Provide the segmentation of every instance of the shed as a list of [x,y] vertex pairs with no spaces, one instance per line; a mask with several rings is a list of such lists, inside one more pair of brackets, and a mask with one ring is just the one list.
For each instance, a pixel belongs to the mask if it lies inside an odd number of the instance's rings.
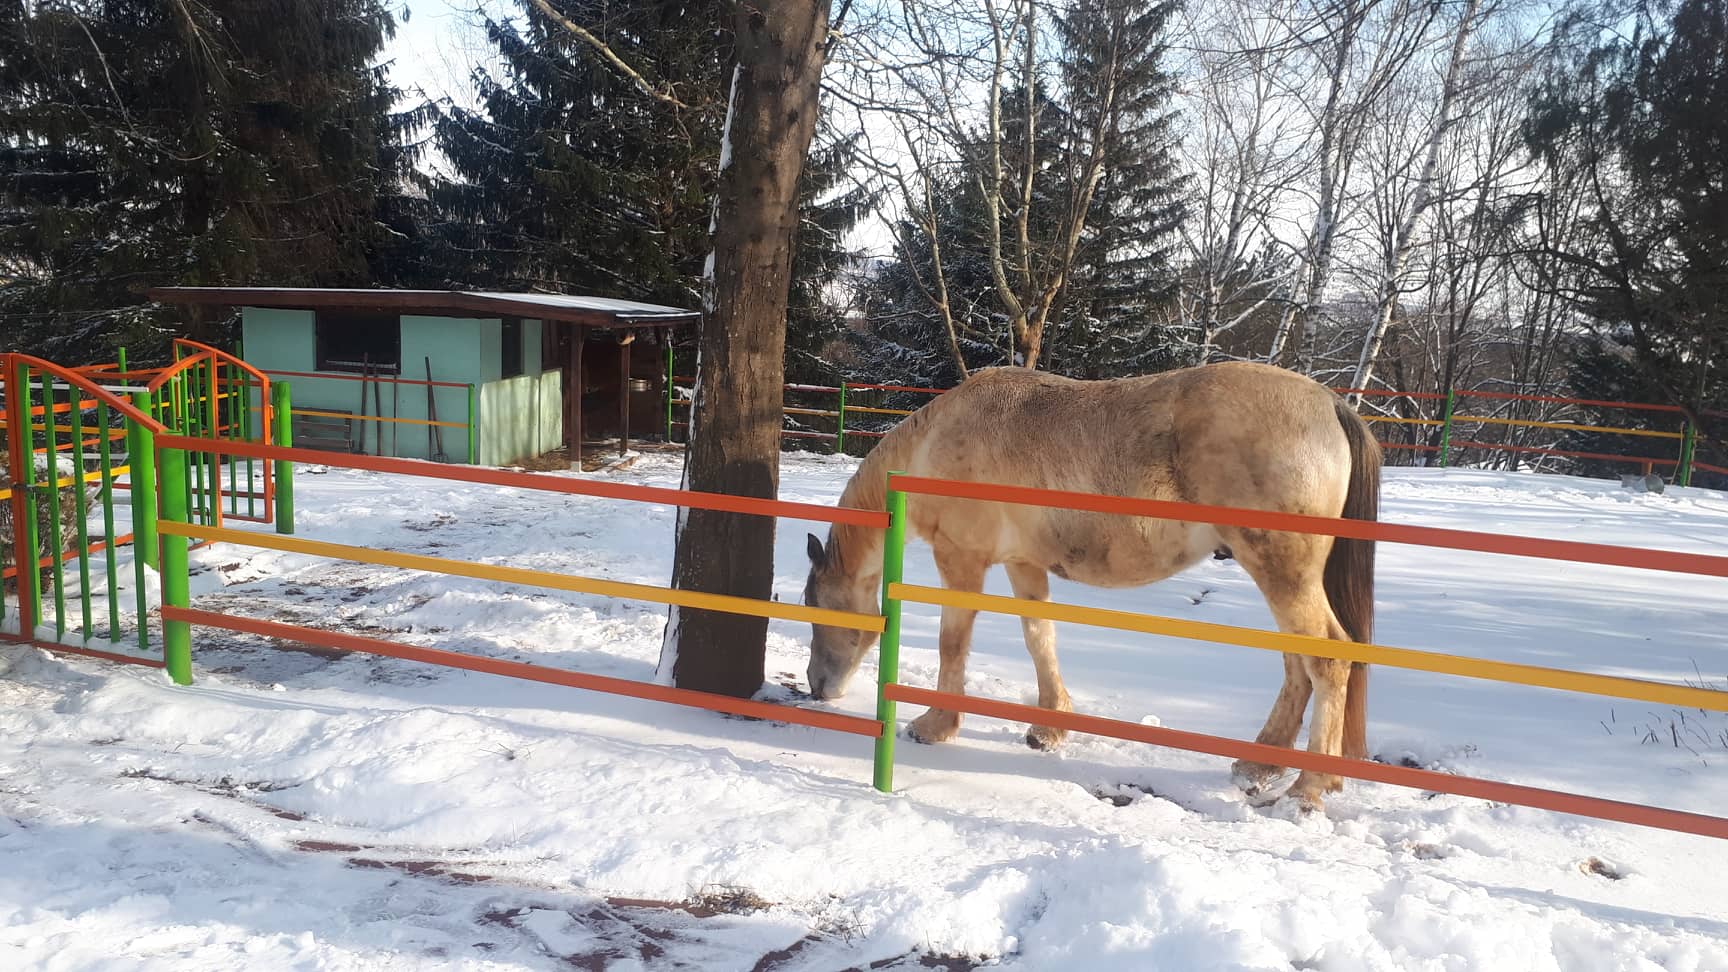
[[698,323],[699,312],[666,306],[590,296],[498,292],[355,289],[171,287],[150,290],[151,298],[168,303],[241,308],[241,356],[253,366],[291,383],[298,445],[428,459],[438,454],[483,465],[505,465],[564,446],[574,461],[583,442],[615,436],[621,450],[628,446],[632,412],[641,419],[658,414],[666,390],[663,364],[672,329]]

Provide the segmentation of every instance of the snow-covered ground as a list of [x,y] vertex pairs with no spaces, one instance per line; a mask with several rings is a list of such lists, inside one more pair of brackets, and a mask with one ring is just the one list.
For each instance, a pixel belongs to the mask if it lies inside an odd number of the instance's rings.
[[[198,630],[196,685],[173,687],[160,673],[0,646],[0,969],[557,968],[837,969],[841,968],[1426,969],[1728,969],[1728,843],[1354,782],[1317,818],[1247,805],[1218,759],[1081,736],[1053,755],[1025,748],[1022,726],[972,718],[952,745],[901,744],[895,794],[870,789],[868,740],[386,659],[316,654],[252,637]],[[1378,639],[1381,643],[1679,682],[1728,684],[1728,583],[1705,578],[1385,545],[1380,552]],[[1720,815],[1728,808],[1728,716],[1380,668],[1374,675],[1369,739],[1382,758]],[[197,606],[628,678],[651,678],[665,612],[652,606],[221,546],[195,553]],[[637,582],[665,583],[671,554],[672,509],[360,473],[302,470],[297,486],[301,536]],[[1546,476],[1393,469],[1383,490],[1386,520],[1714,553],[1728,551],[1728,497],[1695,489],[1636,496],[1611,483]],[[1278,683],[1279,658],[1253,650],[1061,626],[1062,664],[1079,711],[1245,738],[1257,731]],[[1143,591],[1104,592],[1059,583],[1057,600],[1268,627],[1264,605],[1234,563],[1213,562]],[[968,691],[1030,701],[1033,678],[1015,618],[980,618]],[[782,496],[831,504],[854,466],[847,460],[787,457]],[[788,699],[802,679],[805,627],[773,624],[770,696]],[[936,610],[909,609],[904,679],[934,682]],[[805,523],[780,524],[778,596],[793,601],[802,589]],[[676,486],[677,458],[647,455],[617,480]],[[869,715],[871,668],[836,707]],[[910,557],[910,580],[935,584],[926,549]]]

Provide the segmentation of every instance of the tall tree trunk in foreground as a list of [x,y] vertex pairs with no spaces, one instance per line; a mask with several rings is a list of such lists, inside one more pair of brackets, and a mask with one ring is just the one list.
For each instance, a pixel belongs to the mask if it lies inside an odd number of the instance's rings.
[[[773,499],[777,492],[782,421],[785,328],[801,171],[815,128],[828,18],[828,0],[781,0],[771,6],[740,2],[735,5],[735,66],[720,165],[708,305],[699,347],[699,366],[684,487],[693,490]],[[744,697],[754,694],[764,681],[766,619],[691,609],[671,609],[658,673],[677,686]],[[766,600],[772,595],[774,522],[771,518],[686,509],[678,521],[673,587]]]

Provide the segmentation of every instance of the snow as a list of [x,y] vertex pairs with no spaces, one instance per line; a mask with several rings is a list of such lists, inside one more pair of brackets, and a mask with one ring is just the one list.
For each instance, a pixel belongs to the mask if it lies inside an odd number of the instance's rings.
[[[0,967],[73,969],[392,968],[915,968],[949,957],[1019,969],[1728,969],[1728,843],[1359,782],[1330,799],[1325,818],[1246,804],[1219,759],[1076,735],[1056,754],[1029,751],[1022,726],[971,718],[954,744],[926,748],[901,739],[894,794],[869,788],[869,740],[381,658],[325,655],[210,629],[195,631],[196,685],[175,687],[159,672],[0,646]],[[1386,545],[1380,551],[1378,640],[1388,644],[1722,687],[1728,676],[1719,634],[1728,624],[1722,580]],[[1456,771],[1720,815],[1727,801],[1728,717],[1384,668],[1374,672],[1369,741],[1380,755]],[[614,676],[651,680],[660,653],[664,608],[219,545],[193,553],[195,606]],[[669,576],[673,509],[354,472],[301,470],[296,489],[300,536],[657,585]],[[1728,545],[1728,497],[1696,489],[1637,495],[1612,482],[1458,470],[1391,470],[1383,494],[1387,520],[1718,554]],[[1057,639],[1078,711],[1251,739],[1270,705],[1281,661],[1270,653],[1061,625]],[[1236,564],[1208,561],[1176,579],[1137,591],[1098,591],[1056,582],[1055,599],[1260,627],[1270,618]],[[967,690],[1020,702],[1035,694],[1016,619],[980,617]],[[807,455],[784,462],[783,498],[833,504],[854,462]],[[805,627],[772,625],[767,697],[800,703]],[[902,669],[909,684],[934,683],[936,613],[908,607]],[[777,595],[790,602],[802,591],[805,523],[779,528]],[[648,453],[611,479],[675,486],[680,460]],[[870,715],[872,661],[837,708]],[[927,549],[908,556],[909,582],[935,583]]]

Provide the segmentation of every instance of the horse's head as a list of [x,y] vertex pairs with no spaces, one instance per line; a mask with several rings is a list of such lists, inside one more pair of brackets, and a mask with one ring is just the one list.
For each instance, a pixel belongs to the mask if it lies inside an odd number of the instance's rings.
[[[819,538],[809,534],[807,550],[811,565],[804,593],[804,603],[808,606],[865,614],[877,612],[880,577],[878,572],[849,573],[833,549],[826,549]],[[878,636],[874,633],[817,624],[813,626],[810,661],[807,672],[811,692],[819,699],[840,698],[865,656],[875,644]]]

